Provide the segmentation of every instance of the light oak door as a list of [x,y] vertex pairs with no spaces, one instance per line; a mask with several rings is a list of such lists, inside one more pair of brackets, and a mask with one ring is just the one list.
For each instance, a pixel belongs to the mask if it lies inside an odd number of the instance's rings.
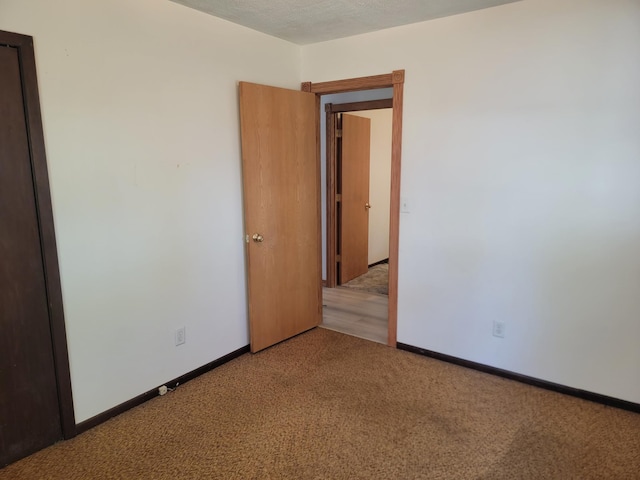
[[320,173],[317,143],[318,117],[315,94],[241,82],[240,87],[240,111],[248,288],[251,351],[256,352],[319,325],[322,318],[320,223]]
[[370,135],[371,123],[370,119],[354,115],[342,114],[342,149],[340,175],[341,179],[340,228],[339,242],[340,262],[339,284],[345,283],[368,272],[368,264],[369,206],[370,146]]

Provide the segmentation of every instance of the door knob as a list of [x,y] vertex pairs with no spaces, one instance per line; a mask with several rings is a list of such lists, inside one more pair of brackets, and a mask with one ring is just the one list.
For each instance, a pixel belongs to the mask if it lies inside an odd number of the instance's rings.
[[264,240],[263,236],[260,234],[256,233],[254,234],[253,234],[252,238],[254,242],[259,243],[263,242]]
[[365,204],[365,209],[367,209],[367,210],[371,208],[371,206],[368,202],[366,203]]

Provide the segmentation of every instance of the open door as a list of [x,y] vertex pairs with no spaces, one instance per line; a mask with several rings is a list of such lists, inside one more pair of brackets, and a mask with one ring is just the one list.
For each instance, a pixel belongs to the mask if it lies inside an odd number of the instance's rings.
[[371,119],[342,113],[342,148],[339,185],[340,201],[339,220],[340,224],[339,241],[340,262],[339,267],[339,283],[342,284],[366,273],[368,268],[369,211],[371,207],[369,203],[370,149],[370,139]]
[[322,319],[320,223],[320,173],[317,143],[318,120],[315,94],[241,82],[239,87],[245,223],[251,352],[256,352],[319,325]]
[[32,37],[0,31],[0,468],[74,434],[75,428],[58,266],[38,94]]

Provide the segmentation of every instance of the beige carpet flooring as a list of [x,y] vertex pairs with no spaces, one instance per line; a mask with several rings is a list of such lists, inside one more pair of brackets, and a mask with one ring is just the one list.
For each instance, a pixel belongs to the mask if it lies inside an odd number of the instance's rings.
[[56,445],[0,470],[0,479],[381,479],[640,479],[640,415],[584,401],[441,362],[323,329],[316,329],[256,355],[247,354],[184,385],[163,397],[158,397],[75,438]]
[[385,264],[380,264],[369,267],[367,273],[341,285],[343,287],[377,294],[388,295],[388,270],[389,266],[386,262]]

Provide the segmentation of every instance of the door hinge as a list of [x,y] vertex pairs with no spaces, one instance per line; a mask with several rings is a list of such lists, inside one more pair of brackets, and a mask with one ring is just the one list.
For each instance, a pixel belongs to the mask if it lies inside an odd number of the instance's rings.
[[341,138],[342,136],[342,129],[336,129],[336,138]]
[[341,194],[336,194],[335,198],[336,202],[341,202]]
[[340,262],[341,260],[341,255],[337,254],[339,255],[336,255],[336,262]]

